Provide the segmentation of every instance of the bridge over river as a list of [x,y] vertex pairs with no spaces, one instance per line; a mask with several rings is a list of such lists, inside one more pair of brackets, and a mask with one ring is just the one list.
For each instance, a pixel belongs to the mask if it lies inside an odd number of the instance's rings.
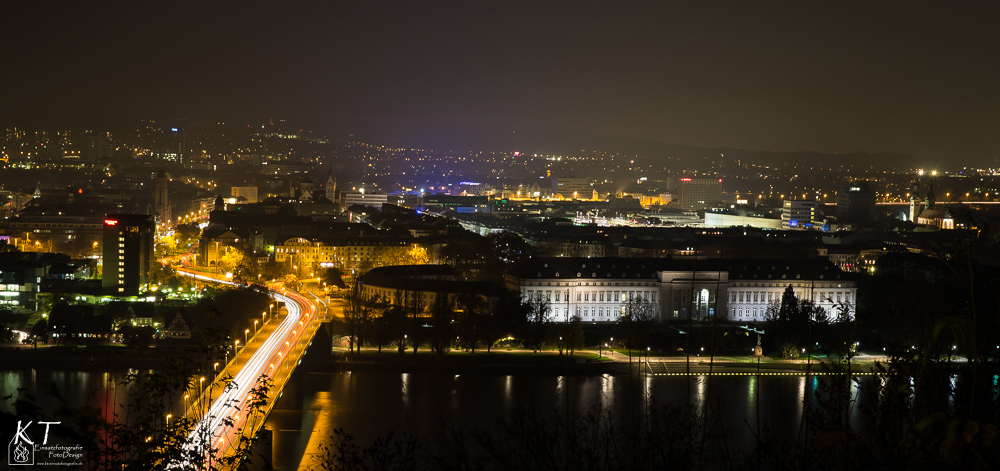
[[[263,324],[251,337],[247,334],[242,345],[237,346],[235,355],[211,377],[201,377],[194,384],[194,389],[184,396],[183,413],[185,417],[198,420],[198,424],[189,436],[187,446],[197,450],[213,450],[205,459],[214,460],[234,454],[241,439],[252,437],[259,431],[280,396],[282,391],[325,319],[319,312],[319,305],[305,295],[276,285],[268,292],[272,298],[284,304],[284,310],[279,309],[268,318],[262,315]],[[219,276],[202,273],[189,268],[179,268],[178,273],[209,283],[235,284]],[[266,375],[273,384],[266,396],[257,395],[260,380]],[[175,469],[191,469],[189,463],[176,463]]]

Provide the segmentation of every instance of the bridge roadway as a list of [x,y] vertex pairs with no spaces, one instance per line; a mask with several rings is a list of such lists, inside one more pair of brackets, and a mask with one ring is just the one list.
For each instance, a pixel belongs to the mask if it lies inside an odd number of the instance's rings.
[[[191,433],[185,446],[195,450],[206,450],[207,460],[214,460],[234,453],[241,437],[252,437],[263,425],[287,381],[296,367],[323,320],[317,313],[316,305],[305,296],[277,285],[270,292],[271,298],[285,303],[285,313],[267,322],[214,378],[199,379],[193,383],[198,390],[188,394],[193,397],[185,401],[185,417],[200,419],[199,423]],[[263,374],[267,375],[273,383],[259,414],[249,414],[254,398],[253,392]],[[200,273],[190,269],[180,268],[178,273],[206,282],[226,284],[235,284],[217,276]],[[191,469],[191,463],[175,463],[174,469]],[[226,380],[232,380],[227,388]],[[210,384],[203,384],[210,379]]]

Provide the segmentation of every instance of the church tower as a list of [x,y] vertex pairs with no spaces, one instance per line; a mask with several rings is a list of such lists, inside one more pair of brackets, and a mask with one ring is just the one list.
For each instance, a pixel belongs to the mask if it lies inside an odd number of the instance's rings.
[[337,202],[336,183],[336,175],[332,168],[329,171],[328,176],[325,183],[325,198],[332,202]]
[[166,226],[171,226],[172,218],[171,210],[168,198],[168,178],[162,169],[156,174],[155,181],[154,208],[160,223]]

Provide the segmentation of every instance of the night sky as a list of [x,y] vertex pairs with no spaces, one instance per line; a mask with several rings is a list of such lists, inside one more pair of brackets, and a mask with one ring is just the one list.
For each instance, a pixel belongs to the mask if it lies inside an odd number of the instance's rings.
[[412,126],[486,129],[501,132],[553,129],[652,139],[671,143],[776,150],[899,152],[961,160],[994,161],[1000,153],[1000,2],[668,2],[414,2],[182,2],[20,2],[4,4],[0,65],[0,120],[3,124],[48,125],[150,117],[291,118],[328,127],[363,125],[390,130]]

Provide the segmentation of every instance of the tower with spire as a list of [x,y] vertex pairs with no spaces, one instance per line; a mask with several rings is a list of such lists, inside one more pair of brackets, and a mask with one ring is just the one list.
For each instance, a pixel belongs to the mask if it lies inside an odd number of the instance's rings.
[[160,223],[169,227],[172,221],[172,216],[171,209],[168,198],[168,184],[169,178],[161,168],[155,177],[154,209]]
[[336,175],[333,169],[334,168],[330,168],[325,184],[325,195],[328,200],[332,202],[337,202],[336,183]]

